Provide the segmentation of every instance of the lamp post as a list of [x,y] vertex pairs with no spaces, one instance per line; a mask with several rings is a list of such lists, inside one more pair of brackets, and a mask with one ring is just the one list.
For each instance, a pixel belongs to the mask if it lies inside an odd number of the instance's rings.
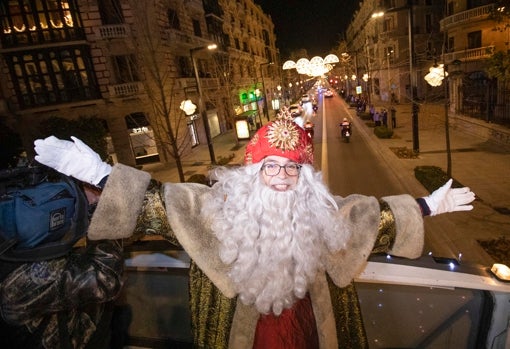
[[204,125],[207,142],[209,151],[210,159],[212,164],[216,164],[216,162],[212,140],[211,135],[209,122],[205,105],[203,98],[202,88],[198,72],[197,63],[193,53],[206,49],[213,50],[217,48],[217,44],[209,44],[211,45],[198,47],[196,48],[190,49],[190,56],[193,66],[195,79],[199,97],[199,106],[201,113],[202,118]]
[[[416,84],[416,77],[414,73],[414,32],[413,27],[414,23],[413,16],[413,0],[407,0],[407,5],[403,7],[396,8],[390,9],[386,12],[392,12],[404,9],[407,9],[408,13],[408,35],[409,57],[409,74],[410,86],[409,97],[412,103],[412,127],[413,149],[414,153],[419,153],[419,132],[418,115],[419,107],[415,99],[414,91],[414,87]],[[378,12],[371,15],[374,18],[383,16],[385,12]]]
[[266,62],[268,63],[261,63],[259,66],[260,71],[261,73],[262,85],[264,100],[264,108],[263,112],[268,122],[269,121],[269,117],[267,101],[267,95],[265,87],[263,71],[262,67],[268,65],[272,65],[275,63],[271,62]]
[[[445,81],[444,87],[445,101],[444,105],[445,129],[446,148],[447,158],[447,175],[450,179],[452,175],[452,170],[451,149],[450,144],[449,121],[449,104],[450,100],[449,95],[449,89],[448,66],[445,64],[439,64],[441,65],[434,64],[434,66],[429,69],[430,72],[423,78],[432,86],[439,86]],[[444,60],[444,54],[443,56],[443,62]]]

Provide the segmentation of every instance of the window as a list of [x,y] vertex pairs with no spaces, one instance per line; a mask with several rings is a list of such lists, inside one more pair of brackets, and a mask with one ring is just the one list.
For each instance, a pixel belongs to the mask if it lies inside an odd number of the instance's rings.
[[425,23],[426,31],[427,33],[431,33],[433,30],[432,16],[430,14],[426,14],[425,19],[426,25]]
[[448,1],[447,8],[447,16],[450,16],[454,14],[454,10],[456,2],[452,1],[450,1],[449,3]]
[[194,77],[192,65],[189,57],[185,56],[178,56],[177,59],[177,64],[179,77]]
[[447,46],[446,48],[447,52],[454,52],[455,48],[455,43],[453,35],[452,37],[449,37],[447,42]]
[[102,23],[106,25],[119,24],[124,23],[124,19],[121,6],[118,0],[101,0],[97,1]]
[[389,46],[384,48],[384,54],[387,60],[387,64],[393,64],[394,62],[394,50],[392,46]]
[[200,25],[200,21],[198,20],[192,19],[194,35],[198,37],[202,37],[201,27]]
[[383,31],[386,32],[394,30],[394,20],[393,16],[388,16],[384,18],[383,27]]
[[170,28],[178,30],[180,30],[180,24],[179,19],[175,10],[171,9],[168,9],[167,11],[167,15]]
[[25,108],[98,98],[99,94],[94,75],[88,47],[80,46],[76,47],[56,48],[27,53],[14,53],[6,55],[6,59],[19,103],[21,108]]
[[3,48],[41,44],[49,42],[77,40],[78,39],[85,39],[85,36],[78,13],[77,8],[74,1],[56,0],[37,0],[33,1],[23,0],[9,0],[0,2],[0,21],[2,29],[1,36]]
[[132,82],[139,81],[136,62],[134,55],[124,55],[122,56],[113,56],[112,61],[114,69],[114,73],[117,84],[127,83]]
[[479,48],[481,47],[482,38],[481,37],[481,31],[477,31],[469,33],[468,34],[467,40],[468,42],[468,49]]

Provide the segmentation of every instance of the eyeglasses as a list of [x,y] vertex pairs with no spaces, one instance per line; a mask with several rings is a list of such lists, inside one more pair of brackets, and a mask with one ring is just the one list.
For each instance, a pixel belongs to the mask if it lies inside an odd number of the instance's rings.
[[297,176],[299,173],[302,166],[298,164],[294,163],[290,163],[285,165],[281,165],[274,163],[265,163],[262,167],[263,170],[266,176],[277,176],[280,172],[283,167],[285,171],[285,173],[289,176]]

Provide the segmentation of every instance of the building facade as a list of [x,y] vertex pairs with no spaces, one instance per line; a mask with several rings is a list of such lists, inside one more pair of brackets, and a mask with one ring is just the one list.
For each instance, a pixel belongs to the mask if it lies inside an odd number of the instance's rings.
[[[351,73],[357,76],[358,81],[351,85],[366,85],[365,91],[370,94],[370,99],[377,102],[391,103],[410,101],[412,84],[414,97],[422,100],[427,93],[427,85],[423,78],[441,50],[442,42],[442,34],[440,33],[439,22],[442,17],[442,7],[441,2],[428,0],[415,0],[410,7],[407,0],[365,0],[361,4],[346,32],[346,46],[348,51],[354,58],[356,69]],[[360,82],[364,74],[367,82]]]
[[[249,85],[236,84],[226,88],[224,76],[233,76],[242,81],[236,74],[251,60],[257,66],[276,57],[274,28],[271,19],[250,0],[233,2],[238,16],[225,17],[232,9],[231,2],[222,3],[215,0],[160,0],[146,1],[124,0],[7,0],[0,4],[1,39],[0,58],[1,92],[0,115],[21,134],[27,148],[31,148],[31,141],[38,136],[38,123],[52,116],[74,119],[81,117],[98,117],[105,121],[109,134],[109,151],[114,162],[137,165],[153,162],[171,162],[175,157],[190,153],[195,145],[208,142],[203,122],[206,116],[211,138],[232,128],[236,110],[246,108],[243,99],[235,103],[240,91],[249,90]],[[182,101],[189,100],[197,107],[201,96],[207,112],[203,113],[198,109],[188,115],[180,108]],[[252,86],[263,86],[261,78],[254,69],[243,72],[244,79],[252,81]],[[245,60],[231,59],[229,55],[238,51]],[[215,43],[218,47],[214,52],[206,50],[207,45]],[[241,44],[240,49],[236,48],[237,39]],[[202,87],[199,92],[197,77]],[[266,95],[261,92],[259,100]]]
[[508,13],[510,9],[501,7],[501,3],[493,1],[461,1],[447,1],[447,14],[441,21],[441,29],[446,35],[445,51],[442,61],[448,65],[449,75],[449,88],[450,110],[490,121],[496,121],[506,123],[510,123],[510,106],[509,89],[505,80],[490,77],[487,71],[490,58],[498,52],[508,54],[510,33]]
[[423,78],[434,65],[444,64],[448,71],[448,95],[451,111],[458,112],[491,121],[498,120],[505,122],[510,122],[510,113],[508,109],[508,87],[503,79],[491,78],[487,72],[490,58],[497,52],[508,54],[508,40],[510,33],[508,9],[503,6],[503,2],[488,0],[450,0],[444,1],[420,0],[364,0],[354,15],[346,33],[345,49],[351,56],[341,73],[348,71],[347,78],[354,74],[360,78],[365,74],[370,78],[365,82],[351,82],[350,86],[365,85],[371,99],[376,102],[391,103],[410,102],[410,86],[413,86],[413,95],[417,102],[435,102],[445,98],[445,89],[429,86]]

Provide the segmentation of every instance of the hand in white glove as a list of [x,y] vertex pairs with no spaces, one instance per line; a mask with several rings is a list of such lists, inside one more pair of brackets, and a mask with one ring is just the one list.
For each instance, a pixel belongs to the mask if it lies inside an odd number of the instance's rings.
[[42,139],[35,140],[34,144],[36,153],[35,160],[64,174],[85,182],[96,185],[106,176],[111,172],[111,166],[101,160],[100,156],[79,139],[73,136],[70,138],[74,141],[61,140],[53,136]]
[[444,213],[458,211],[468,211],[473,209],[473,205],[467,205],[475,199],[475,195],[468,187],[458,188],[451,188],[453,180],[451,178],[448,182],[428,196],[423,198],[429,207],[432,216]]

